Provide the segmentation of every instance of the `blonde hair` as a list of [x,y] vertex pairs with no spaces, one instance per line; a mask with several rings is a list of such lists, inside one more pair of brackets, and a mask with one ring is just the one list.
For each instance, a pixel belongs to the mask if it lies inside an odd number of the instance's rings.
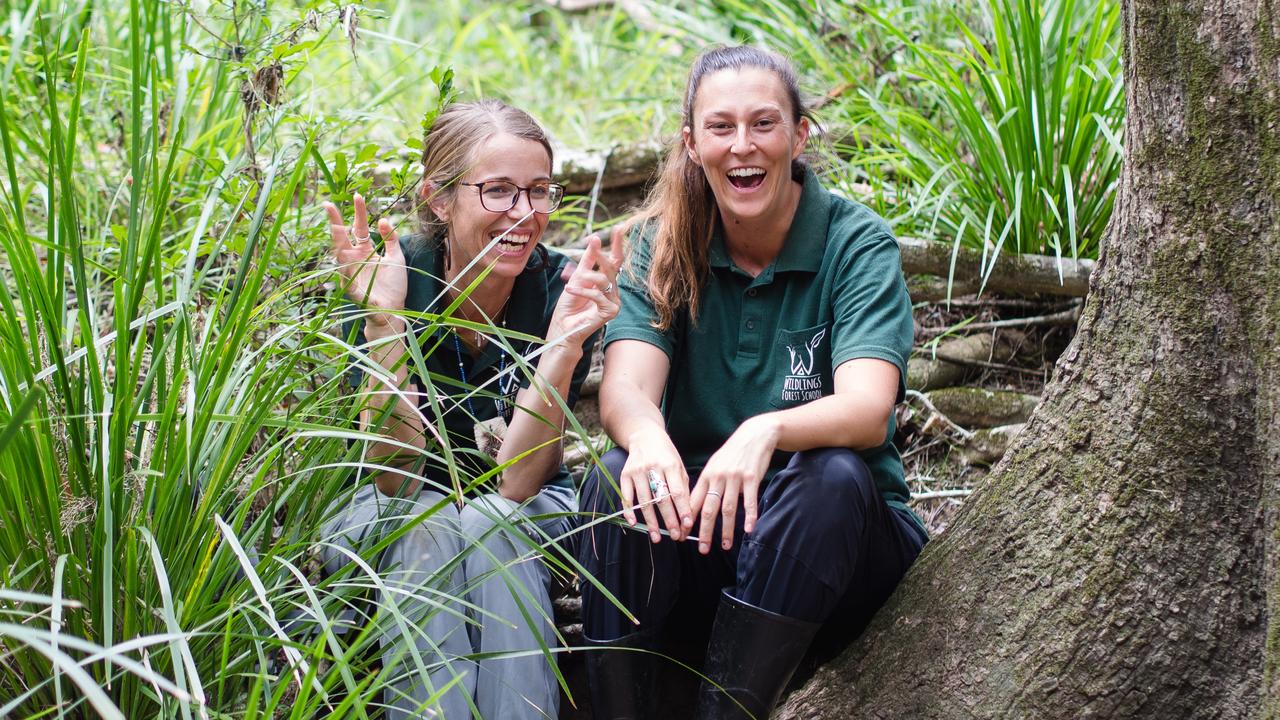
[[[452,204],[457,183],[475,163],[478,150],[483,143],[494,136],[505,133],[519,138],[537,142],[546,150],[549,166],[554,164],[553,149],[547,132],[527,113],[495,98],[476,101],[449,104],[425,132],[422,152],[423,182],[434,200],[438,198]],[[419,203],[418,215],[428,239],[442,240],[448,224],[433,213],[429,202]]]
[[[652,256],[647,281],[649,294],[657,315],[653,325],[663,331],[671,328],[679,311],[687,309],[691,321],[696,323],[700,292],[709,271],[708,249],[718,216],[715,199],[704,171],[688,155],[681,138],[677,136],[670,148],[653,191],[639,214],[639,221],[657,224],[652,243]],[[762,69],[774,73],[782,82],[791,106],[793,122],[798,124],[801,118],[814,119],[801,98],[796,73],[788,61],[775,53],[751,46],[720,46],[705,50],[693,61],[686,85],[681,126],[692,128],[694,103],[700,84],[706,76],[723,70]],[[794,179],[802,179],[805,169],[804,162],[795,159],[790,170]]]

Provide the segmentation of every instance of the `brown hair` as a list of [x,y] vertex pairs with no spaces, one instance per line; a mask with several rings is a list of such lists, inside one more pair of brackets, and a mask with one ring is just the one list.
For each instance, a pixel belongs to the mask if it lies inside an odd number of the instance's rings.
[[[700,290],[708,272],[708,248],[718,217],[714,195],[702,168],[690,159],[681,138],[677,136],[668,153],[653,192],[639,214],[639,222],[656,222],[648,280],[648,290],[657,315],[654,326],[662,331],[671,328],[678,312],[687,308],[690,319],[696,323]],[[793,122],[798,124],[801,118],[814,119],[801,97],[797,76],[789,61],[772,52],[752,46],[717,46],[705,50],[693,61],[686,85],[681,126],[693,128],[694,99],[705,76],[724,70],[761,69],[774,73],[782,82],[791,106]],[[792,177],[798,180],[804,176],[805,164],[798,159],[792,162]]]
[[[546,150],[549,166],[554,164],[553,149],[547,132],[527,113],[495,98],[475,101],[449,104],[437,117],[425,133],[422,152],[423,182],[434,199],[439,198],[452,203],[457,183],[475,163],[478,150],[483,143],[494,136],[505,133],[519,138],[538,142]],[[447,224],[434,214],[427,201],[419,204],[418,214],[427,238],[443,242]]]

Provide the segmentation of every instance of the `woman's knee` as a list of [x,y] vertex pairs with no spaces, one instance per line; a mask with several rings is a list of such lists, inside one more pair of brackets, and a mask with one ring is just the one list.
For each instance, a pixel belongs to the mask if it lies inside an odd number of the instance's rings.
[[485,541],[503,531],[502,527],[513,521],[511,510],[516,504],[495,493],[471,500],[459,511],[459,520],[463,536],[469,541]]
[[579,510],[585,513],[599,513],[610,514],[620,511],[621,505],[618,490],[618,481],[629,454],[621,448],[614,448],[601,456],[599,465],[592,468],[583,481]]
[[796,502],[804,507],[808,516],[814,520],[828,516],[838,523],[853,513],[864,516],[873,503],[882,501],[870,470],[858,453],[845,448],[818,448],[795,453],[785,472],[792,474],[785,492],[796,494]]

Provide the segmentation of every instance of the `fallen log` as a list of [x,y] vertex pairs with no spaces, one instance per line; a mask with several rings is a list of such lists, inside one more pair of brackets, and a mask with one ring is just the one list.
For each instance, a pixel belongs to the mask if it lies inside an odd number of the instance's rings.
[[1025,422],[1040,401],[1040,397],[1012,391],[990,390],[982,388],[953,387],[930,391],[924,395],[937,411],[956,424],[968,429],[979,428],[991,428]]
[[[1087,294],[1090,275],[1096,265],[1095,261],[1085,259],[1077,260],[1038,255],[1002,253],[987,277],[984,290],[1016,294],[1044,294],[1074,297],[1082,297]],[[904,273],[910,274],[926,274],[946,278],[951,270],[953,246],[948,243],[910,238],[899,238]],[[953,282],[981,285],[984,274],[983,254],[971,249],[961,248],[956,254]]]
[[938,344],[936,348],[923,350],[920,355],[909,360],[907,371],[907,387],[914,390],[926,391],[958,385],[980,368],[980,364],[992,359],[1007,361],[1013,356],[1014,342],[1001,342],[998,349],[992,334],[985,333],[948,340]]
[[[1083,297],[1088,291],[1088,279],[1097,262],[1086,259],[1076,260],[1036,255],[1002,255],[983,287],[980,252],[962,248],[958,253],[954,282],[950,292],[952,297],[974,293],[980,290],[1022,295],[1042,294],[1070,297]],[[908,238],[898,238],[903,268],[906,275],[928,275],[942,278],[942,282],[908,281],[908,289],[914,301],[940,301],[947,297],[946,277],[950,269],[951,246],[946,243]],[[580,244],[557,248],[575,260],[584,252]],[[1059,267],[1063,276],[1059,282]]]

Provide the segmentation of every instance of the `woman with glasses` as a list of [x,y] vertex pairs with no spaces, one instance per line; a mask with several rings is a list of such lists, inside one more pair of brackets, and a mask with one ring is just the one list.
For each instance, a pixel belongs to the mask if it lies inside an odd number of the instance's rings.
[[682,139],[670,151],[621,282],[624,308],[606,332],[605,372],[600,394],[602,421],[618,447],[602,457],[608,473],[592,471],[583,483],[581,510],[599,514],[623,513],[626,523],[596,523],[579,539],[581,563],[639,622],[634,622],[595,586],[583,586],[584,635],[604,649],[587,656],[595,718],[651,717],[655,703],[653,652],[666,652],[658,639],[684,635],[707,643],[698,718],[766,718],[815,636],[837,644],[855,635],[892,591],[927,540],[922,524],[905,506],[909,494],[893,439],[893,405],[902,399],[914,325],[895,240],[887,224],[866,207],[828,192],[801,160],[811,125],[791,65],[777,55],[751,47],[718,47],[700,54],[691,68],[684,98]]
[[[617,313],[616,258],[602,252],[594,236],[576,267],[538,243],[564,191],[552,179],[552,148],[544,131],[523,111],[492,100],[449,105],[425,134],[421,196],[424,237],[401,240],[386,219],[379,220],[380,253],[372,242],[364,200],[356,196],[351,227],[333,204],[326,204],[335,254],[348,297],[366,309],[354,335],[373,364],[358,371],[367,401],[361,424],[386,439],[368,446],[363,465],[364,483],[325,529],[327,567],[336,572],[357,553],[402,530],[375,558],[386,589],[379,598],[384,663],[397,679],[385,698],[391,717],[555,718],[559,694],[550,656],[537,651],[555,645],[548,572],[537,547],[552,551],[570,528],[576,501],[570,475],[561,462],[565,407],[572,407],[589,368],[592,342],[598,330]],[[466,493],[461,511],[450,500],[458,485],[465,486],[488,473],[493,479]],[[421,313],[452,316],[448,323],[429,322]]]

